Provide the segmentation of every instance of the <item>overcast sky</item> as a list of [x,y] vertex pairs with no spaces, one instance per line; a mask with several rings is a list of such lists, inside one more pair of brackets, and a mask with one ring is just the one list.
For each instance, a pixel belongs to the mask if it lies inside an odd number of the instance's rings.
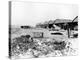
[[35,26],[36,24],[37,23],[51,20],[60,19],[72,19],[77,16],[78,16],[78,6],[77,5],[73,5],[69,4],[70,5],[66,4],[62,4],[50,3],[40,3],[26,2],[12,2],[12,20],[11,21],[12,25],[30,25]]

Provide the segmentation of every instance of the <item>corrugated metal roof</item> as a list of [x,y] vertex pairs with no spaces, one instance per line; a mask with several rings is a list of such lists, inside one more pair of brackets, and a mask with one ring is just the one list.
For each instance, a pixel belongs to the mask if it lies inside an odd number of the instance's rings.
[[56,23],[65,23],[74,22],[78,22],[78,16],[76,16],[73,20],[67,19],[57,19],[53,22]]
[[67,23],[72,22],[72,20],[66,19],[56,19],[54,23]]

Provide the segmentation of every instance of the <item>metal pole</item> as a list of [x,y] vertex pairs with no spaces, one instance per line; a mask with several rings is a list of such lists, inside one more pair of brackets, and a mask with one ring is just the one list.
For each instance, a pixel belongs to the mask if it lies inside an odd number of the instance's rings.
[[72,22],[74,22],[75,19],[79,17],[77,15],[73,20]]

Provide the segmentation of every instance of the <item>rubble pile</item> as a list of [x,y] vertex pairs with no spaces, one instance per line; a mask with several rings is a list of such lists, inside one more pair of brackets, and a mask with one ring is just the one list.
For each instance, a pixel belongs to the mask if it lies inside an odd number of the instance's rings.
[[[66,41],[61,40],[63,41],[59,41],[55,39],[49,39],[51,38],[44,39],[40,39],[36,38],[36,39],[29,36],[30,35],[24,35],[26,36],[23,35],[19,37],[13,39],[11,43],[11,50],[12,54],[10,55],[14,56],[27,55],[27,54],[33,57],[37,57],[35,58],[39,57],[43,57],[42,56],[46,57],[53,56],[65,56],[75,53],[72,51],[76,51],[74,49],[70,47],[71,45],[71,43],[65,40]],[[27,59],[27,56],[26,57]]]

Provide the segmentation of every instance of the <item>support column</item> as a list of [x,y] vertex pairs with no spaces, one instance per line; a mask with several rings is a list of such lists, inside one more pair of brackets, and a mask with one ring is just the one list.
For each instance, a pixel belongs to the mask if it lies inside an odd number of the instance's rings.
[[70,33],[71,31],[68,23],[67,26],[68,38],[70,38]]

